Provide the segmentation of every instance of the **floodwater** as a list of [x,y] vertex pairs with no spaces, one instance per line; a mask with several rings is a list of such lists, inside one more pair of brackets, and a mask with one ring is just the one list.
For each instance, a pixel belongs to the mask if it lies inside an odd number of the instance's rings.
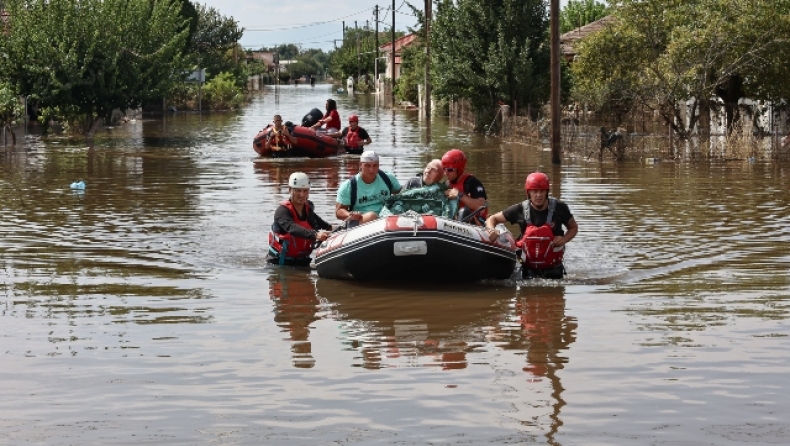
[[[434,444],[665,445],[774,445],[790,443],[790,350],[788,318],[790,295],[789,165],[745,162],[652,163],[636,160],[620,163],[567,159],[560,168],[550,165],[550,152],[477,136],[437,118],[429,127],[412,111],[378,110],[370,97],[335,95],[328,86],[270,88],[239,113],[168,115],[164,119],[140,120],[102,132],[90,149],[80,140],[26,138],[23,145],[0,150],[0,445]],[[581,229],[567,251],[568,278],[563,282],[514,280],[467,285],[353,283],[321,279],[308,269],[270,267],[264,261],[273,209],[288,196],[284,183],[291,171],[306,171],[314,181],[311,196],[321,214],[331,221],[336,186],[359,167],[356,157],[268,162],[253,166],[252,136],[277,112],[296,122],[313,107],[322,108],[327,97],[337,97],[341,118],[357,112],[382,158],[381,165],[404,180],[452,146],[468,151],[469,169],[484,181],[494,210],[522,200],[525,174],[541,168],[552,177],[553,193],[568,202]],[[79,179],[87,184],[85,191],[69,189]]]

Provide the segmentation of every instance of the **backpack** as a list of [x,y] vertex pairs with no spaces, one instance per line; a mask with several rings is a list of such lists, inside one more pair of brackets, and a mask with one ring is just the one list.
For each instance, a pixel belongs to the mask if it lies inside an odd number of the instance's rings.
[[525,219],[527,226],[520,240],[516,242],[517,247],[522,251],[521,258],[525,267],[540,270],[553,268],[562,264],[564,253],[564,247],[556,247],[551,244],[555,237],[553,231],[552,220],[557,201],[555,198],[549,198],[549,203],[547,219],[545,224],[541,226],[531,225],[530,214],[531,205],[527,199],[522,203]]
[[[349,211],[353,210],[354,207],[357,201],[357,183],[356,174],[350,178],[351,194],[351,202],[349,207]],[[385,172],[379,169],[378,174],[384,182],[388,188],[391,195],[392,191],[392,183],[388,176]]]

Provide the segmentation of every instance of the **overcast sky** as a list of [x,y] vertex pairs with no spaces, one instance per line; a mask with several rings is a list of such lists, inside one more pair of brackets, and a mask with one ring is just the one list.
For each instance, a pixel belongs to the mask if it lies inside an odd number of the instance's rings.
[[[264,0],[193,0],[218,10],[221,15],[234,18],[245,30],[240,44],[246,48],[257,49],[261,47],[270,47],[285,43],[295,43],[303,49],[318,48],[328,51],[334,48],[335,40],[340,44],[343,22],[348,27],[368,25],[375,30],[374,11],[377,5],[381,11],[379,17],[379,30],[392,25],[392,1],[362,0],[337,0],[333,1],[301,0],[284,1]],[[397,31],[406,31],[407,27],[414,27],[416,22],[404,0],[395,0],[395,27]],[[422,10],[425,1],[414,0],[409,2]],[[560,0],[561,8],[566,4],[568,0]]]

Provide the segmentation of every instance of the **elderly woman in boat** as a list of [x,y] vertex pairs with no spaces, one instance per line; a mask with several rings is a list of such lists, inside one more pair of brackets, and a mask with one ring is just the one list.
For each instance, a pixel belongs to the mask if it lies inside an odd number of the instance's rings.
[[422,174],[409,179],[404,188],[406,190],[413,189],[438,184],[442,179],[444,175],[441,159],[432,159],[425,167]]

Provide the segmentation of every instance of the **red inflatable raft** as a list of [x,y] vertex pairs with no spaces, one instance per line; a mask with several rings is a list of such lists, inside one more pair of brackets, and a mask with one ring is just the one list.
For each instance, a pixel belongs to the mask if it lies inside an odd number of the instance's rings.
[[289,131],[296,138],[297,143],[288,149],[279,151],[271,151],[266,146],[266,139],[269,135],[273,125],[270,125],[257,133],[253,141],[253,148],[260,156],[267,157],[302,157],[321,158],[335,155],[338,153],[339,143],[336,139],[315,131],[308,127],[298,126],[288,126]]

